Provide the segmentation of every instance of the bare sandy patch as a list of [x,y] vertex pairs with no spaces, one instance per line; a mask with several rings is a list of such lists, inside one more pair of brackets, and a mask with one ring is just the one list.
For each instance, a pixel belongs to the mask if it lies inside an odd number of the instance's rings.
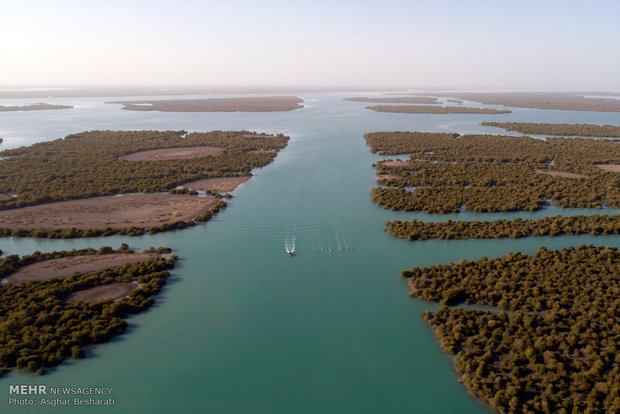
[[152,161],[178,159],[188,159],[219,155],[225,149],[220,147],[214,147],[205,146],[201,147],[181,147],[158,149],[142,151],[125,155],[121,158],[131,161]]
[[187,221],[202,214],[215,205],[219,201],[211,198],[182,195],[158,194],[138,194],[131,195],[100,197],[43,204],[15,209],[0,211],[0,227],[9,228],[40,229],[53,229],[72,228],[85,229],[92,228],[99,229],[109,227],[117,229],[128,228],[133,226],[142,228],[159,226],[165,223],[180,221]]
[[537,173],[542,174],[549,175],[554,177],[569,178],[575,179],[584,178],[589,178],[589,176],[574,173],[558,171],[549,170],[535,169],[534,171]]
[[158,253],[135,253],[133,254],[113,254],[72,256],[38,262],[23,267],[6,278],[7,281],[18,284],[30,281],[36,281],[61,278],[71,275],[78,272],[85,273],[123,265],[127,263],[136,263],[155,259],[161,257]]
[[238,177],[231,177],[213,178],[194,181],[184,184],[184,187],[200,191],[213,191],[221,193],[226,192],[230,192],[236,189],[239,185],[248,181],[252,176],[240,176]]
[[13,194],[9,193],[0,193],[0,201],[10,199],[13,197]]
[[244,138],[269,138],[273,137],[272,135],[262,134],[245,134],[241,136]]
[[605,171],[614,172],[620,172],[620,164],[596,164],[594,166]]
[[377,175],[376,177],[376,181],[383,180],[395,180],[400,179],[400,177],[396,175],[384,174],[382,175]]
[[65,301],[69,303],[75,303],[80,300],[82,300],[91,303],[108,299],[112,299],[116,300],[128,296],[131,292],[139,287],[139,283],[133,282],[131,283],[115,283],[104,285],[82,290],[72,293],[65,298]]
[[398,167],[410,165],[408,161],[398,160],[391,160],[393,161],[388,161],[381,164],[385,166]]

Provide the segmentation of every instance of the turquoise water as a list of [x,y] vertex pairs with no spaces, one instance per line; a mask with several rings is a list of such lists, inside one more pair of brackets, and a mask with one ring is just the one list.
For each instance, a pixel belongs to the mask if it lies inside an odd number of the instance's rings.
[[[77,104],[76,110],[0,113],[0,134],[5,140],[2,149],[65,136],[70,133],[95,129],[183,129],[187,130],[240,129],[285,133],[293,139],[268,167],[255,171],[255,177],[235,192],[228,208],[206,224],[182,231],[135,238],[117,237],[77,240],[0,239],[0,249],[16,253],[128,243],[133,247],[170,246],[182,258],[155,306],[145,313],[130,318],[129,332],[107,344],[92,347],[89,358],[65,363],[44,377],[14,371],[0,379],[0,404],[6,404],[9,384],[112,387],[117,406],[107,410],[90,407],[88,412],[337,413],[486,413],[489,409],[470,397],[458,382],[449,357],[440,351],[433,334],[418,314],[437,306],[408,297],[407,283],[398,274],[402,269],[514,252],[533,253],[542,245],[554,248],[590,243],[620,246],[620,236],[587,236],[527,239],[406,242],[383,232],[384,220],[418,218],[438,220],[447,218],[486,219],[600,212],[596,210],[567,210],[554,207],[536,213],[436,215],[392,212],[376,206],[368,197],[375,180],[371,163],[381,158],[370,153],[361,135],[367,131],[408,130],[498,133],[504,131],[477,125],[482,120],[619,124],[615,114],[515,109],[513,114],[489,116],[385,114],[364,110],[364,103],[343,102],[344,94],[308,94],[306,108],[292,113],[165,113],[120,111],[120,106],[103,104],[103,99],[50,99],[45,102]],[[296,238],[297,255],[291,259],[284,252],[284,239]],[[44,412],[46,408],[10,408],[16,412]],[[353,251],[338,251],[338,245],[353,247]],[[85,408],[61,409],[65,412],[83,412]],[[335,252],[313,253],[321,247]]]

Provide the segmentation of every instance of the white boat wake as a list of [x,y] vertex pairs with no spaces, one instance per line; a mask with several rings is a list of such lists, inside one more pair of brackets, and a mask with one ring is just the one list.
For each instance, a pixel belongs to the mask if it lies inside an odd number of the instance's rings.
[[285,240],[285,250],[288,255],[291,256],[294,254],[295,250],[295,248],[296,238],[294,237],[293,236],[291,240],[289,237],[286,237]]

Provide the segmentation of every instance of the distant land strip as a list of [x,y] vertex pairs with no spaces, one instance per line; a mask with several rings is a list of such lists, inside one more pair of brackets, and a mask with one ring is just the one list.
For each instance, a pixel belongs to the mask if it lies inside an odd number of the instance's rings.
[[392,103],[415,104],[434,104],[438,103],[438,98],[425,96],[414,96],[408,97],[381,97],[377,98],[361,97],[346,98],[345,101],[357,102],[376,103]]
[[620,126],[584,124],[564,124],[542,123],[531,123],[509,122],[500,123],[498,122],[482,122],[481,125],[486,126],[499,127],[510,131],[514,131],[526,134],[569,136],[597,137],[610,138],[615,138],[620,137]]
[[226,98],[188,99],[172,100],[125,101],[109,102],[107,103],[119,103],[125,105],[121,108],[125,110],[142,111],[183,112],[264,112],[287,111],[303,108],[302,102],[304,102],[302,98],[291,96],[277,96],[275,97],[260,97]]
[[[478,93],[470,92],[468,93],[440,93],[431,95],[474,101],[490,105],[502,105],[510,107],[558,110],[588,111],[609,112],[620,112],[620,100],[611,98],[587,98],[578,93],[540,92],[509,92],[487,93]],[[591,93],[599,95],[613,95],[602,93]]]
[[400,113],[440,114],[505,114],[513,112],[509,110],[502,110],[487,108],[459,107],[428,106],[418,105],[379,105],[377,106],[367,106],[366,109],[368,109],[379,112]]
[[34,103],[36,104],[22,105],[6,106],[0,105],[0,112],[19,111],[49,110],[64,109],[69,109],[74,107],[70,105],[61,105],[42,103]]

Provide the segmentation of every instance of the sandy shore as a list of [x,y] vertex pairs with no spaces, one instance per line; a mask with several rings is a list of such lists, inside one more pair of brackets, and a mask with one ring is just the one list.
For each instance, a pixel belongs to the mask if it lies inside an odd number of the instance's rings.
[[221,193],[230,192],[236,189],[239,185],[248,181],[252,176],[241,176],[239,177],[231,177],[213,178],[194,181],[184,184],[184,187],[200,191],[213,191]]
[[410,165],[408,161],[398,160],[392,160],[394,161],[389,161],[382,163],[382,165],[389,166],[398,167]]
[[596,164],[594,166],[600,169],[611,172],[620,172],[620,164]]
[[268,138],[272,137],[272,135],[264,134],[245,134],[241,136],[245,138]]
[[158,149],[137,152],[125,155],[121,158],[131,161],[153,161],[160,160],[183,159],[195,158],[219,155],[225,149],[220,147],[213,147],[205,146],[203,147],[182,147]]
[[549,175],[554,177],[569,178],[577,179],[582,178],[589,178],[588,176],[584,175],[567,172],[549,170],[535,169],[536,173]]
[[131,292],[139,287],[139,283],[134,282],[130,283],[114,283],[95,287],[75,292],[66,297],[65,301],[69,303],[74,303],[81,300],[91,303],[107,299],[120,299],[129,295]]
[[16,272],[4,279],[8,281],[17,284],[32,281],[36,281],[60,278],[68,276],[77,272],[84,273],[114,267],[120,266],[127,263],[135,263],[155,259],[161,256],[156,253],[136,253],[134,254],[118,254],[88,255],[72,256],[38,262],[22,267]]
[[376,177],[376,181],[387,179],[388,180],[393,180],[400,179],[400,177],[396,175],[385,174],[383,175],[377,175]]
[[184,195],[154,194],[131,195],[100,197],[43,204],[15,209],[0,211],[0,227],[8,228],[41,229],[58,229],[75,227],[81,229],[95,228],[99,229],[108,227],[120,229],[134,226],[142,228],[157,226],[167,223],[179,221],[186,221],[202,214],[217,203],[217,199]]

